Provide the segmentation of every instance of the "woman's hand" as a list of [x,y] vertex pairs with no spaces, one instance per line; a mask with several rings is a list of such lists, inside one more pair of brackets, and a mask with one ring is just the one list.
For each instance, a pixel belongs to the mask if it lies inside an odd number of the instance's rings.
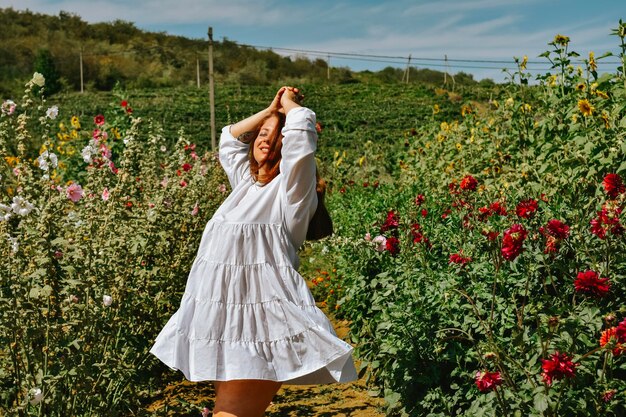
[[291,110],[295,108],[300,107],[300,102],[305,97],[301,94],[299,89],[295,87],[283,87],[284,89],[281,94],[280,99],[280,103],[282,111],[286,114]]
[[274,98],[268,107],[267,110],[272,114],[280,112],[284,113],[281,102],[282,97],[287,89],[288,87],[284,86],[279,89]]

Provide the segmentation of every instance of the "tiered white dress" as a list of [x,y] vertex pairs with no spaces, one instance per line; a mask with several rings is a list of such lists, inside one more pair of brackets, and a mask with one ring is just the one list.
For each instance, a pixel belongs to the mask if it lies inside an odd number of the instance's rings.
[[315,115],[310,109],[302,107],[290,111],[286,118],[279,175],[265,187],[252,181],[249,169],[248,154],[249,146],[235,139],[225,126],[220,137],[220,161],[228,176],[233,191],[206,225],[197,255],[191,269],[179,309],[169,320],[158,336],[150,352],[171,368],[179,370],[191,381],[219,381],[243,379],[258,379],[280,381],[286,384],[315,384],[352,381],[357,378],[352,356],[352,347],[337,337],[327,317],[316,307],[314,299],[303,278],[297,271],[299,263],[297,251],[305,239],[308,224],[317,205],[314,153],[316,149]]

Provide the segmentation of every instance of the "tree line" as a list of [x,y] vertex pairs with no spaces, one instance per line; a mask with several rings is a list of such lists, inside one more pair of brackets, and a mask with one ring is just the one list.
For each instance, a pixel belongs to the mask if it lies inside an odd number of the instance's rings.
[[[203,83],[208,81],[208,40],[187,38],[160,32],[150,32],[137,28],[134,23],[121,20],[99,23],[87,23],[76,14],[63,11],[56,16],[5,8],[0,10],[0,80],[0,92],[3,96],[17,94],[35,70],[47,77],[47,93],[52,94],[58,91],[81,91],[81,58],[84,84],[87,90],[111,90],[117,82],[127,88],[151,88],[196,85],[198,72]],[[299,56],[294,58],[282,56],[270,50],[258,50],[224,38],[214,43],[214,70],[216,81],[253,85],[263,85],[279,81],[353,83],[364,82],[397,83],[403,79],[404,69],[389,67],[377,72],[367,71],[355,72],[345,67],[329,67],[327,61]],[[443,84],[444,72],[410,68],[410,82]],[[455,74],[455,82],[460,85],[471,85],[476,83],[471,74],[461,73]]]

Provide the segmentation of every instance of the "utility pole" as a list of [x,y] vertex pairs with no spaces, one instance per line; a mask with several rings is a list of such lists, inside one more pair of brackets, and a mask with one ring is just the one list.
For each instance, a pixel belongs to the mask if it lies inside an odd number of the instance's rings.
[[409,54],[407,64],[407,66],[403,75],[402,81],[408,84],[409,82],[410,66],[411,58],[411,54]]
[[199,58],[196,59],[197,66],[196,64],[197,82],[197,88],[200,88],[200,73]]
[[83,48],[81,44],[80,57],[80,77],[81,93],[84,93],[84,87],[83,68]]
[[328,54],[327,57],[327,80],[330,80],[330,54]]
[[209,47],[209,84],[210,106],[210,113],[211,135],[211,145],[214,152],[217,150],[215,121],[214,87],[213,62],[213,32],[212,27],[208,27]]

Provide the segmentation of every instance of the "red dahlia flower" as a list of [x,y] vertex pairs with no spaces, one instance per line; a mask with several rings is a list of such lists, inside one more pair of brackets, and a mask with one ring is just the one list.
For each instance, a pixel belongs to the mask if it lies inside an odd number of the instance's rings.
[[392,210],[391,210],[387,213],[387,217],[384,223],[381,227],[381,232],[385,232],[385,231],[393,229],[397,229],[399,225],[398,215]]
[[550,235],[558,239],[562,240],[568,238],[570,229],[566,224],[556,219],[549,220],[545,228],[546,232]]
[[460,185],[460,189],[468,191],[472,191],[476,190],[478,183],[476,179],[472,176],[471,175],[467,175],[461,180]]
[[503,256],[506,260],[513,261],[523,250],[523,243],[527,235],[527,231],[519,224],[515,224],[508,228],[504,233],[501,252]]
[[495,389],[497,386],[501,385],[503,381],[499,372],[477,371],[475,378],[475,382],[478,389],[482,392],[488,392]]
[[608,294],[610,287],[610,283],[608,278],[599,278],[598,274],[591,270],[583,272],[579,272],[574,282],[574,284],[576,291],[599,297],[603,297]]
[[612,389],[605,391],[602,396],[602,400],[606,403],[610,402],[613,398],[617,392],[617,390],[615,389]]
[[542,359],[542,376],[545,383],[551,385],[553,380],[559,380],[566,377],[571,378],[575,377],[575,368],[580,364],[576,363],[573,363],[571,359],[567,354],[556,351],[549,359]]
[[396,237],[392,236],[388,238],[387,237],[385,245],[385,249],[390,252],[390,254],[394,256],[398,254],[400,252],[399,239]]
[[417,207],[420,207],[423,203],[425,200],[425,196],[423,194],[419,194],[415,199],[415,203]]
[[624,319],[616,328],[616,335],[619,343],[623,343],[626,344],[626,319]]
[[602,183],[604,187],[606,193],[610,198],[614,199],[618,197],[622,193],[626,192],[626,188],[620,176],[621,175],[610,173],[612,174],[607,174],[604,178]]
[[457,264],[459,265],[464,266],[472,261],[473,260],[469,257],[462,256],[462,252],[458,253],[454,253],[449,256],[449,264]]
[[187,163],[186,163],[182,165],[182,169],[186,172],[188,172],[193,168],[191,164]]
[[516,213],[518,217],[527,219],[532,218],[535,214],[538,208],[538,204],[537,200],[531,199],[527,199],[519,202],[516,208]]
[[94,117],[94,122],[97,126],[101,126],[104,125],[105,121],[105,117],[101,114]]
[[120,104],[122,108],[123,106],[125,109],[128,105],[128,102],[126,100],[122,100]]
[[497,202],[492,203],[489,208],[490,210],[493,214],[497,214],[501,216],[506,216],[507,214],[506,208],[504,204],[499,201],[495,201]]

